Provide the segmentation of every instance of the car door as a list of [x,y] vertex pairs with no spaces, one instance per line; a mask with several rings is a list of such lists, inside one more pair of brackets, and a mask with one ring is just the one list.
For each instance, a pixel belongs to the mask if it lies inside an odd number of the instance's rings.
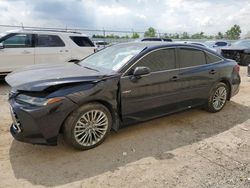
[[184,93],[183,98],[185,105],[192,106],[204,103],[207,99],[211,88],[213,84],[217,81],[218,77],[218,72],[217,67],[213,65],[215,62],[219,62],[221,59],[215,55],[204,51],[197,48],[185,47],[179,47],[178,50],[178,54],[177,58],[178,66],[180,69],[179,78],[179,82],[182,86],[182,92]]
[[[120,85],[121,95],[121,103],[122,115],[123,119],[127,122],[130,120],[144,120],[164,114],[168,111],[174,110],[174,108],[178,108],[178,104],[181,100],[178,94],[180,93],[181,88],[176,82],[176,78],[178,77],[179,71],[176,67],[176,52],[175,48],[168,48],[164,49],[159,49],[150,52],[143,57],[127,70],[127,73],[121,77]],[[135,80],[131,72],[137,67],[147,67],[152,71],[148,74],[143,76]]]
[[0,40],[0,43],[2,43],[3,47],[0,51],[0,73],[7,72],[5,73],[10,72],[23,67],[34,64],[34,53],[33,36],[32,34],[20,33],[14,33],[5,37]]
[[60,37],[59,35],[53,34],[54,35],[46,34],[38,34],[36,35],[35,50],[35,64],[55,64],[68,62],[70,59],[70,51],[63,41]]

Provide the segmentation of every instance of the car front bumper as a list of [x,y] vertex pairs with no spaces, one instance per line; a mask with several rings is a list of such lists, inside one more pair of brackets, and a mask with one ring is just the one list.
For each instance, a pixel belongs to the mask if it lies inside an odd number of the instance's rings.
[[66,98],[62,101],[57,103],[46,106],[39,107],[37,106],[31,106],[27,104],[23,104],[17,103],[13,98],[9,100],[10,106],[10,110],[13,122],[10,127],[10,131],[12,135],[15,139],[19,141],[24,142],[35,144],[52,145],[57,145],[57,137],[59,133],[61,126],[66,118],[69,114],[71,112],[76,108],[76,104]]

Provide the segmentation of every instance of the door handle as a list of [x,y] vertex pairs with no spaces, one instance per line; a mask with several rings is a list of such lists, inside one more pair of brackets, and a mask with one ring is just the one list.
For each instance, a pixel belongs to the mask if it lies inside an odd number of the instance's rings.
[[177,81],[179,79],[178,76],[173,76],[171,79],[171,81]]
[[32,52],[25,50],[24,49],[23,54],[30,54]]
[[209,74],[215,74],[217,72],[214,70],[210,70]]

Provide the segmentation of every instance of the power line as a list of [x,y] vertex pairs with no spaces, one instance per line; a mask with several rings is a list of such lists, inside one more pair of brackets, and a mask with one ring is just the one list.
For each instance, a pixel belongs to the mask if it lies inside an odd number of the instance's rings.
[[100,29],[95,29],[79,28],[73,28],[65,27],[67,28],[59,27],[41,27],[27,26],[21,25],[23,26],[11,25],[5,25],[1,24],[0,27],[14,28],[31,29],[36,29],[53,30],[75,30],[79,31],[96,32],[101,32],[106,31],[104,32],[123,33],[128,33],[132,34],[136,32],[136,33],[143,34],[144,34],[144,31],[134,31],[133,29],[129,31],[130,30],[116,30]]

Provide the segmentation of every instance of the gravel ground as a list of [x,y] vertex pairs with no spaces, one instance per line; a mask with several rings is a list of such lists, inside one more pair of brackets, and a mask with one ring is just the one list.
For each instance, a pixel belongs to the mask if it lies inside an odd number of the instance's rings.
[[112,133],[104,143],[95,149],[79,152],[65,145],[60,137],[58,146],[54,147],[26,144],[13,140],[9,132],[9,125],[11,121],[7,99],[8,87],[4,82],[0,82],[0,183],[0,187],[112,187],[183,187],[188,188],[219,187],[240,187],[245,188],[250,187],[250,93],[250,79],[246,75],[246,68],[242,66],[241,71],[242,81],[240,93],[231,100],[221,112],[213,114],[197,109],[179,113],[122,129],[117,133]]

